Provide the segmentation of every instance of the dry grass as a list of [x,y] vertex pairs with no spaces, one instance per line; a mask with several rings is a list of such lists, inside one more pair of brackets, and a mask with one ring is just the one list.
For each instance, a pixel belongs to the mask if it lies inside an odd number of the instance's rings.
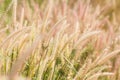
[[120,1],[114,0],[111,4],[110,0],[100,1],[102,0],[96,0],[100,2],[98,3],[94,0],[75,0],[77,1],[71,0],[33,0],[0,0],[0,40],[0,80],[120,80],[120,62],[119,64],[120,58],[120,39],[119,14],[118,16],[119,11],[119,7]]

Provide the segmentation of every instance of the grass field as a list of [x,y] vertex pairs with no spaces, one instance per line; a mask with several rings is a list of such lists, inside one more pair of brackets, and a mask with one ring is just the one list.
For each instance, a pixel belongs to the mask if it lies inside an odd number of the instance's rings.
[[120,0],[0,0],[0,80],[120,80]]

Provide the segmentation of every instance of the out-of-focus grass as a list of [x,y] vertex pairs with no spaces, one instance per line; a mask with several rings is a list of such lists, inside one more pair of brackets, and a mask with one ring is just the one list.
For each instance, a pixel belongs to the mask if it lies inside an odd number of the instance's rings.
[[75,0],[77,1],[71,0],[0,0],[0,58],[0,76],[1,74],[0,80],[120,80],[120,61],[119,57],[120,49],[120,30],[119,23],[120,19],[119,12],[119,8],[120,0],[104,0],[106,1],[98,0]]

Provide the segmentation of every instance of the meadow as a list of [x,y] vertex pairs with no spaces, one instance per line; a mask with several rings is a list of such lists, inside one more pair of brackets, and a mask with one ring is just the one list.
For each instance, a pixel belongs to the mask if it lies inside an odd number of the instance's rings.
[[0,0],[0,80],[120,80],[120,0]]

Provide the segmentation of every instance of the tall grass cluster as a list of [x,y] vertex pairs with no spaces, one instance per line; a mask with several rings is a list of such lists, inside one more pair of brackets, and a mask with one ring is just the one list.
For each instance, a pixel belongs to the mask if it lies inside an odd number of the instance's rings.
[[120,14],[119,16],[120,10],[120,1],[118,0],[0,0],[0,80],[120,80]]

